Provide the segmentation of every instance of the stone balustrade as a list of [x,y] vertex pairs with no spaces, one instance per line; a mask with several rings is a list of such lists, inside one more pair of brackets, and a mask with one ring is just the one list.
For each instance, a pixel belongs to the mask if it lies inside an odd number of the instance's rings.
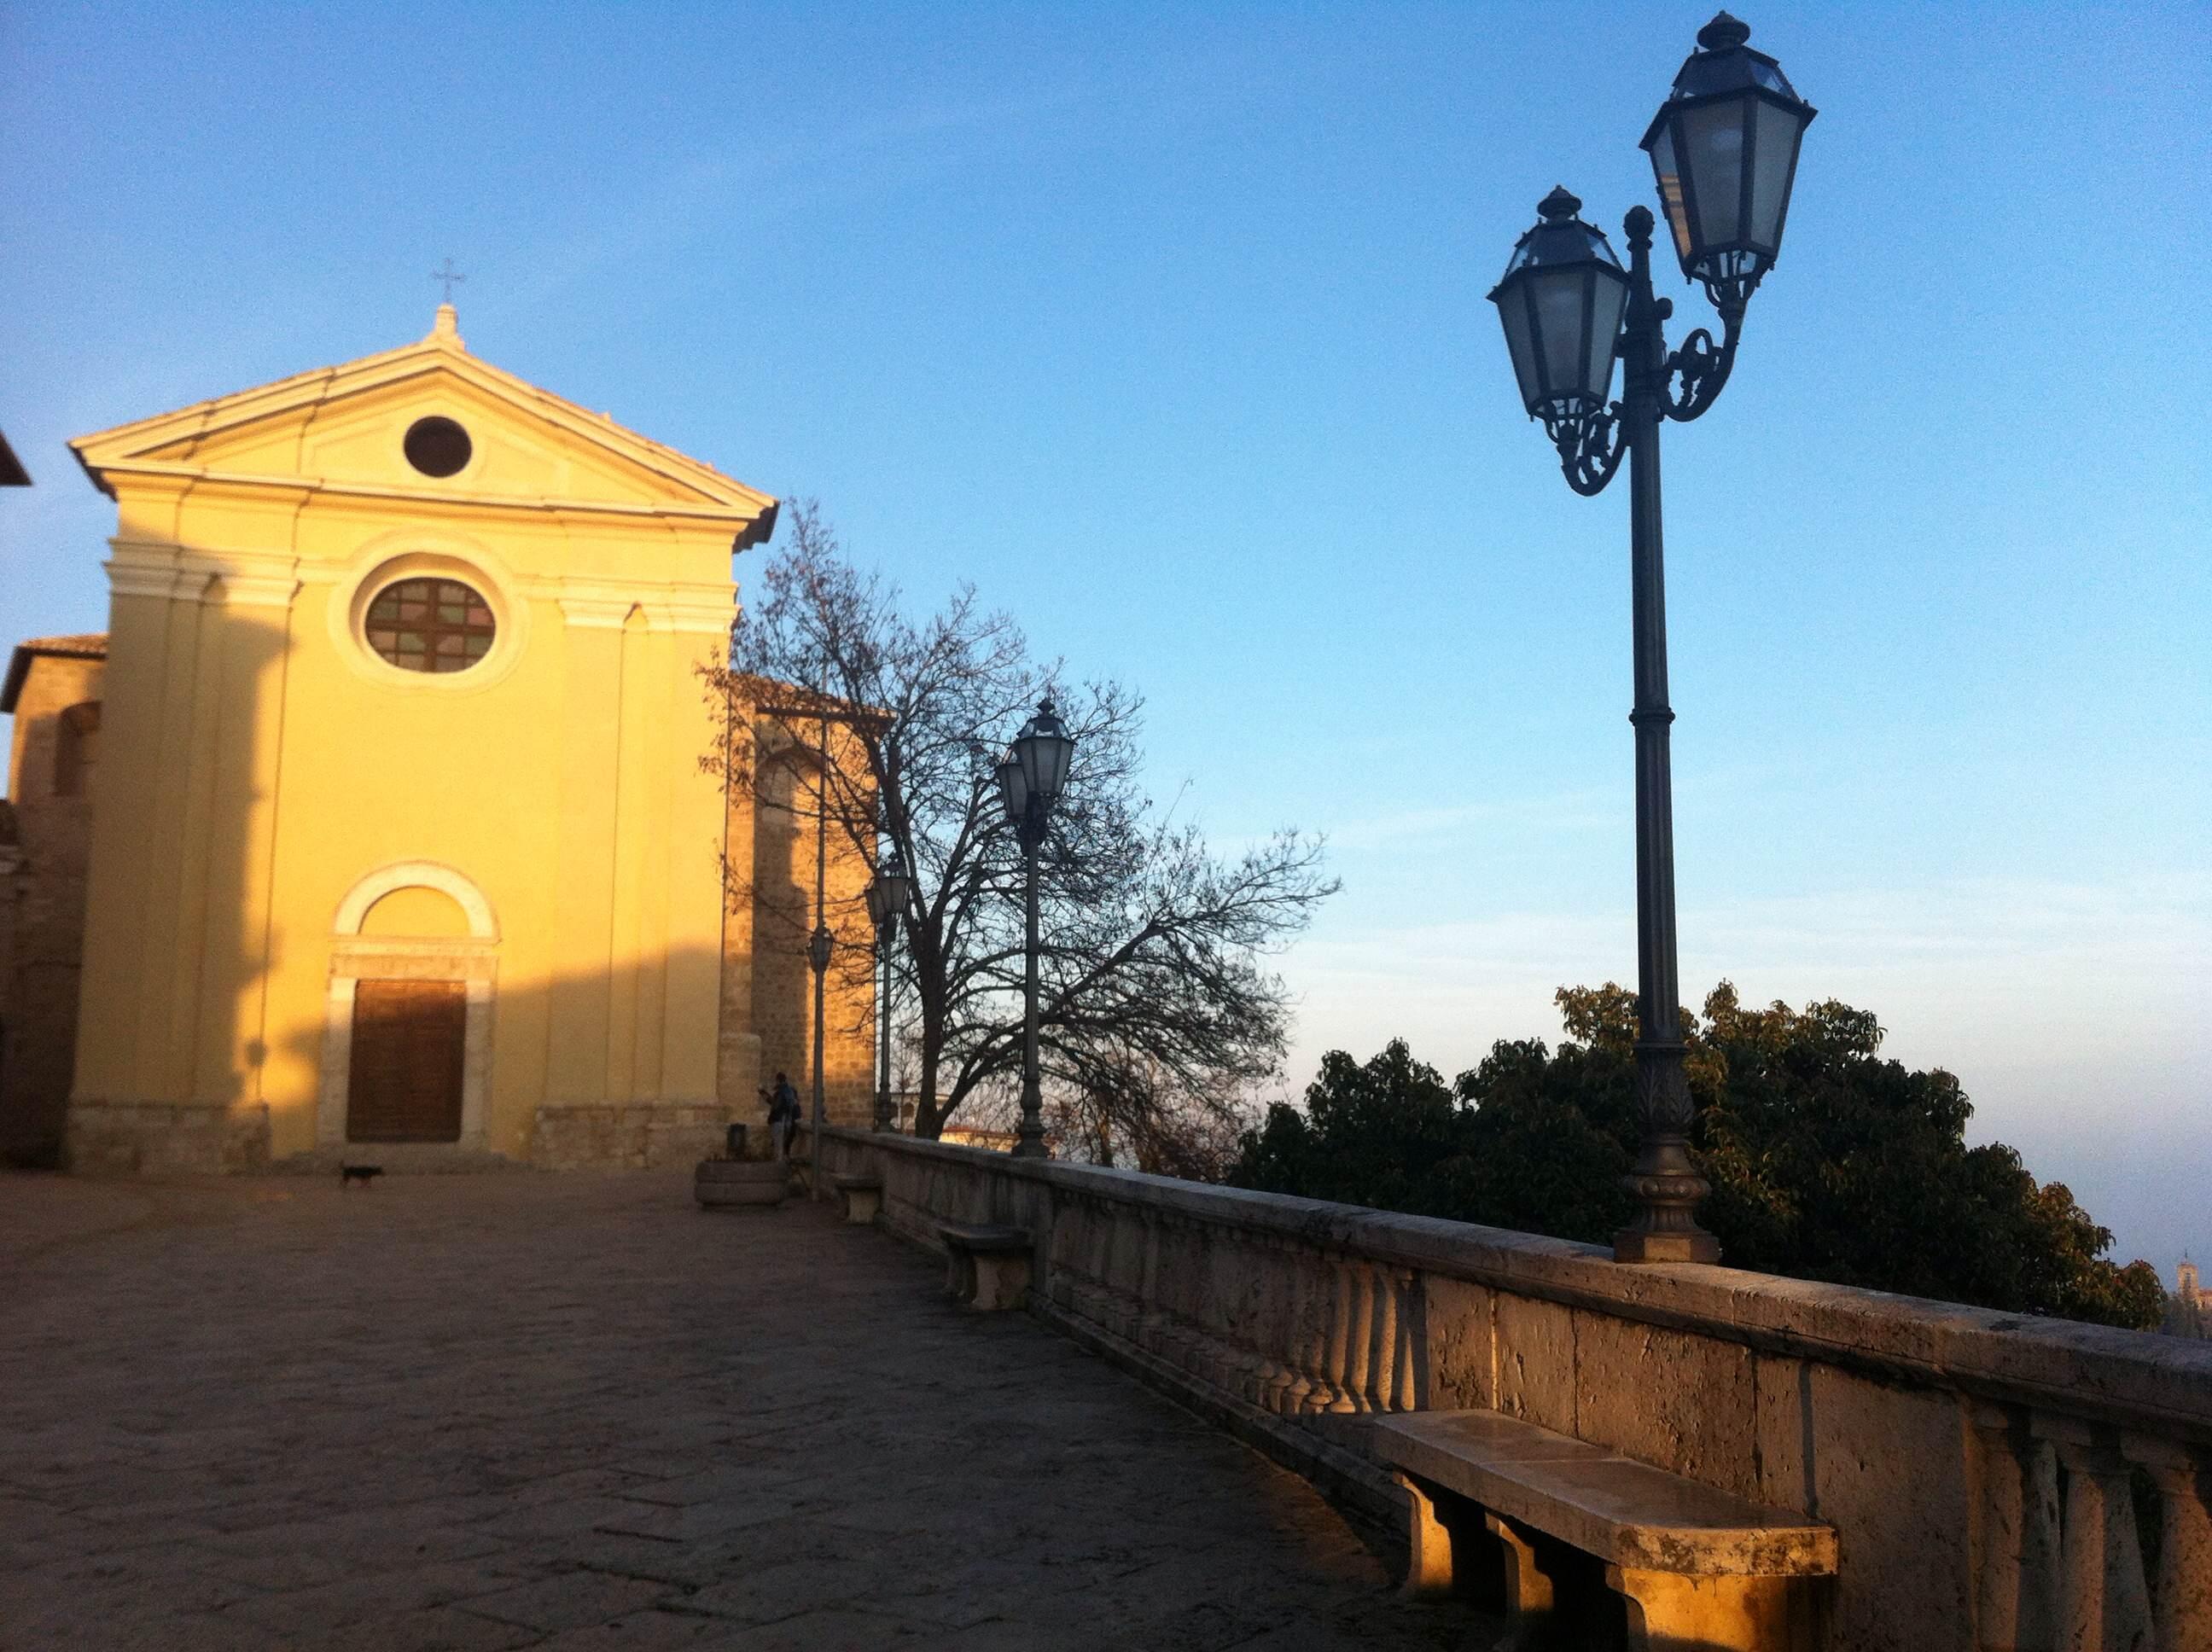
[[1511,1231],[837,1129],[823,1145],[830,1169],[879,1177],[886,1225],[925,1245],[941,1220],[1023,1227],[1036,1236],[1032,1312],[1313,1477],[1353,1509],[1403,1525],[1403,1493],[1357,1446],[1359,1414],[1443,1406],[1495,1409],[1837,1528],[1842,1565],[1827,1611],[1827,1644],[1855,1652],[2212,1652],[2212,1345],[1711,1266],[1616,1265],[1603,1248]]

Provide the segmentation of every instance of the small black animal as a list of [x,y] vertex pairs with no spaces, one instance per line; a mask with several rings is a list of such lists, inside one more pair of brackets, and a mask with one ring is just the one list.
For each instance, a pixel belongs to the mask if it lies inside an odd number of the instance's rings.
[[359,1181],[366,1187],[373,1183],[373,1179],[384,1174],[382,1166],[344,1164],[340,1168],[342,1191],[349,1182]]

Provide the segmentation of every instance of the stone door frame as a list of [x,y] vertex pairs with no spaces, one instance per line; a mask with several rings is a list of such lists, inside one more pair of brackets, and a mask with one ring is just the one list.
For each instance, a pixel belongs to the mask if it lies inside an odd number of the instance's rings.
[[[318,1150],[345,1151],[356,991],[362,979],[459,981],[465,986],[465,1014],[460,1135],[456,1143],[409,1145],[409,1153],[477,1153],[483,1151],[499,932],[490,903],[476,884],[453,867],[425,859],[393,863],[361,878],[340,902],[334,919],[317,1114]],[[471,932],[464,938],[364,936],[360,929],[370,908],[385,896],[408,887],[428,887],[450,896],[463,911]]]

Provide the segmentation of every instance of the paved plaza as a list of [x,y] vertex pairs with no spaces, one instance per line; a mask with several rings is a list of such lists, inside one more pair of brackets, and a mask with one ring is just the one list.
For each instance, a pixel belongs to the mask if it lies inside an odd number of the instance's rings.
[[688,1175],[514,1174],[399,1177],[349,1191],[323,1177],[159,1184],[0,1177],[0,1649],[1431,1649],[1482,1643],[1468,1613],[1401,1601],[1380,1562],[1308,1485],[1021,1315],[964,1315],[947,1302],[934,1259],[808,1206],[706,1215],[690,1204]]

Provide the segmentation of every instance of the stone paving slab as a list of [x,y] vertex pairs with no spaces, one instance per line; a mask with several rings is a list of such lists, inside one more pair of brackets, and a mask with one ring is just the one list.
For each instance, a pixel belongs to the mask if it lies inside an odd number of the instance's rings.
[[1309,1486],[1022,1315],[969,1316],[946,1301],[937,1261],[815,1207],[701,1213],[690,1201],[687,1174],[388,1177],[364,1191],[297,1177],[155,1184],[0,1176],[0,1648],[421,1652],[568,1649],[1149,1652],[1436,1649],[1483,1643],[1486,1624],[1456,1607],[1402,1601],[1379,1562]]

